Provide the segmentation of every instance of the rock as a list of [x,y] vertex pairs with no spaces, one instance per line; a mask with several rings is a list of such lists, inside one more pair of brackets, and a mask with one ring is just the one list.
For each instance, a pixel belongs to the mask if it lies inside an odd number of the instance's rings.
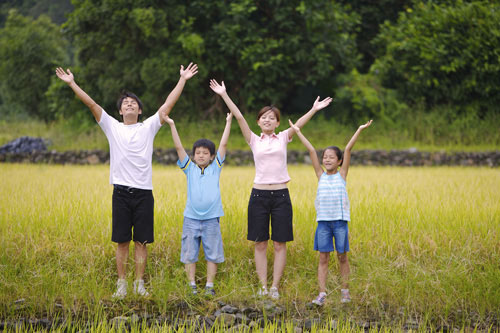
[[232,326],[236,321],[236,316],[233,314],[226,313],[222,313],[217,317],[217,321],[219,324],[223,324],[228,327]]
[[238,332],[246,332],[250,330],[250,327],[244,324],[241,324],[234,326],[230,328],[227,332],[233,333]]
[[112,326],[119,327],[124,325],[128,323],[129,319],[128,317],[124,316],[117,316],[110,320],[109,324]]
[[239,309],[230,305],[225,305],[219,310],[223,313],[226,313],[233,314],[237,312],[238,310]]
[[0,154],[9,153],[29,153],[37,151],[47,151],[46,142],[41,138],[36,138],[24,136],[11,141],[4,145],[0,147]]
[[237,313],[236,315],[236,319],[238,323],[248,324],[248,323],[250,320],[247,316],[241,313]]

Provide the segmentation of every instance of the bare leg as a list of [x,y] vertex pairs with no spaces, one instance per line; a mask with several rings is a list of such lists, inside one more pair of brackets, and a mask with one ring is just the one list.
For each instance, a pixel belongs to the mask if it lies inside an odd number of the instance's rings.
[[130,242],[122,242],[124,243],[119,243],[117,244],[116,255],[116,261],[118,276],[119,279],[125,279],[126,277],[126,266],[128,258],[129,252],[129,246]]
[[349,287],[349,283],[348,285],[350,270],[349,263],[347,255],[347,253],[342,253],[344,254],[338,254],[339,263],[340,269],[341,281],[342,289],[348,289]]
[[145,271],[147,256],[147,251],[146,244],[141,243],[139,242],[135,242],[135,260],[136,276],[136,280],[142,280]]
[[278,288],[281,278],[283,274],[286,263],[287,250],[286,246],[286,242],[279,242],[273,241],[274,249],[274,259],[273,280],[272,287]]
[[185,264],[185,268],[189,282],[191,282],[195,281],[196,263],[188,263],[190,264]]
[[322,292],[326,292],[326,285],[328,270],[328,265],[330,256],[330,252],[320,252],[319,258],[318,273],[318,277],[319,291]]
[[214,281],[217,270],[217,264],[212,262],[207,261],[207,283],[213,283]]
[[254,254],[257,274],[260,282],[261,282],[262,286],[267,287],[267,249],[268,241],[263,241],[261,242],[256,242],[255,247]]

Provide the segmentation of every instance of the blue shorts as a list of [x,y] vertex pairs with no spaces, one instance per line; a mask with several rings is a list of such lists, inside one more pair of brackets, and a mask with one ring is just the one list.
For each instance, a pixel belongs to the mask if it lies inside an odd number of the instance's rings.
[[184,218],[181,251],[181,262],[187,264],[194,263],[198,261],[200,242],[203,246],[203,250],[207,261],[215,263],[220,263],[224,261],[224,256],[222,240],[219,222],[219,218],[215,218],[206,220],[198,220],[185,217]]
[[[315,233],[314,250],[322,252],[332,252],[336,249],[339,254],[341,254],[349,251],[348,228],[348,221],[338,220],[336,221],[318,221],[318,225]],[[333,239],[335,239],[335,249],[333,243]]]

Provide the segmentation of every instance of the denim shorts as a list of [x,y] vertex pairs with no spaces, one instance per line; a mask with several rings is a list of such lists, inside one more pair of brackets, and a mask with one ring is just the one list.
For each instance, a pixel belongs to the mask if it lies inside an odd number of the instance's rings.
[[[318,225],[315,233],[314,250],[322,252],[332,252],[336,249],[339,255],[349,251],[348,228],[348,221],[338,220],[336,221],[318,221]],[[333,239],[335,239],[335,249],[333,243]]]
[[203,246],[203,250],[207,261],[215,263],[220,263],[224,261],[224,257],[223,246],[219,222],[219,218],[216,218],[204,220],[198,220],[184,217],[183,230],[181,248],[181,263],[188,264],[197,262],[200,248],[200,241]]

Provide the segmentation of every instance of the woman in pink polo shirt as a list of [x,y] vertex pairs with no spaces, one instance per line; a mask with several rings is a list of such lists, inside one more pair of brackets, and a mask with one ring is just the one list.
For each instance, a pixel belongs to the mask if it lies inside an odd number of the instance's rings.
[[[243,134],[253,153],[256,172],[248,208],[248,234],[247,239],[255,242],[255,260],[257,274],[262,285],[258,292],[259,295],[270,295],[274,300],[279,298],[278,286],[283,273],[286,262],[286,242],[293,240],[292,217],[292,207],[287,185],[290,180],[287,169],[287,145],[291,140],[295,132],[292,127],[275,135],[275,130],[280,124],[280,112],[275,106],[267,106],[258,111],[257,122],[262,131],[260,137],[251,131],[243,115],[227,94],[224,82],[220,84],[212,79],[209,84],[213,91],[222,97],[228,108],[237,120]],[[269,222],[271,218],[272,237],[274,248],[274,258],[273,281],[271,288],[267,291],[267,259],[266,255],[269,237]],[[297,121],[296,126],[302,128],[311,118],[318,111],[329,105],[332,100],[329,96],[320,102],[318,97],[309,111]]]

